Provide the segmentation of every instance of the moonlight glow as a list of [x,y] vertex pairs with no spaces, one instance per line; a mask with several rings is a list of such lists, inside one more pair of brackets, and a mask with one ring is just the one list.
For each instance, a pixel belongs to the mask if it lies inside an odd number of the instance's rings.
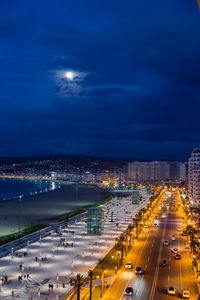
[[72,71],[68,71],[65,73],[65,77],[70,80],[73,80],[75,76],[75,73]]

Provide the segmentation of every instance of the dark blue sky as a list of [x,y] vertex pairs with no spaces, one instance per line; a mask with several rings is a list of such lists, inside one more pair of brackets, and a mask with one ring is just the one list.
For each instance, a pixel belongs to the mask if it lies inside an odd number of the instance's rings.
[[[131,157],[137,159],[161,159],[186,160],[192,149],[200,146],[200,14],[196,0],[113,1],[75,0],[36,0],[32,1],[22,0],[1,1],[0,8],[0,135],[1,140],[0,156],[54,154],[78,154],[108,156]],[[67,79],[66,74],[73,77]]]

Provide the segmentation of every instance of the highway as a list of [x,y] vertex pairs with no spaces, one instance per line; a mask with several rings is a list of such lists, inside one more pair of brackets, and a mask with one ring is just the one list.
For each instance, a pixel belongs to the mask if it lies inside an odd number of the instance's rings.
[[[105,300],[123,300],[127,299],[148,300],[163,300],[171,298],[176,299],[180,299],[182,290],[187,288],[190,292],[190,299],[198,299],[198,290],[192,266],[192,262],[190,257],[189,250],[185,249],[185,237],[181,235],[180,229],[182,229],[184,224],[183,212],[178,195],[174,192],[172,197],[165,200],[163,196],[151,217],[149,220],[149,229],[144,229],[129,254],[125,261],[131,261],[134,266],[132,270],[127,270],[123,267],[119,272],[116,279],[113,284],[108,290],[103,298]],[[176,290],[176,296],[167,296],[167,288],[172,285]],[[172,251],[173,248],[177,248],[180,250],[181,260],[176,260]],[[133,287],[134,292],[133,296],[125,296],[124,294],[126,287]],[[140,265],[144,271],[144,275],[135,275],[135,268]],[[160,263],[162,259],[166,259],[168,262],[168,266],[162,266]],[[154,227],[154,221],[156,216],[158,216],[158,227]],[[170,243],[167,246],[163,245],[163,241],[167,240]],[[174,242],[171,238],[172,234],[177,238]],[[169,206],[165,205],[168,201]],[[162,216],[166,213],[166,217]],[[175,201],[175,206],[172,202]]]

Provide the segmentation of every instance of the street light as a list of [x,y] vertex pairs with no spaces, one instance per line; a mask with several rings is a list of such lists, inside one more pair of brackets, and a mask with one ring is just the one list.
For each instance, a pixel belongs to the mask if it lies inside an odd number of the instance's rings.
[[102,282],[101,294],[101,298],[103,298],[104,284],[104,274],[108,271],[104,268],[102,268],[102,273],[101,282],[102,280],[101,284]]
[[21,200],[22,196],[20,194],[18,203],[19,205],[19,218],[18,231],[20,237],[21,234]]

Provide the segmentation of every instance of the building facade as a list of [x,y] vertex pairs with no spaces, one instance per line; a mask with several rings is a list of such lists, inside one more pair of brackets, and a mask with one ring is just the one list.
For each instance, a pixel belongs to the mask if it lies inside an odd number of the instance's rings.
[[166,162],[152,161],[154,162],[140,162],[134,161],[136,162],[132,162],[128,163],[128,178],[137,182],[160,182],[160,181],[169,179],[169,164]]
[[167,180],[176,181],[184,181],[186,178],[186,172],[185,163],[179,162],[165,162],[161,161],[143,162],[133,161],[135,162],[129,162],[128,165],[128,179],[132,180],[136,182],[157,183]]
[[90,235],[100,235],[103,233],[104,227],[104,207],[100,207],[102,206],[98,207],[92,207],[88,209],[88,213],[87,228],[87,234]]
[[196,207],[200,208],[200,148],[198,149],[194,149],[189,159],[188,166],[188,190],[190,201],[191,208],[192,207]]

